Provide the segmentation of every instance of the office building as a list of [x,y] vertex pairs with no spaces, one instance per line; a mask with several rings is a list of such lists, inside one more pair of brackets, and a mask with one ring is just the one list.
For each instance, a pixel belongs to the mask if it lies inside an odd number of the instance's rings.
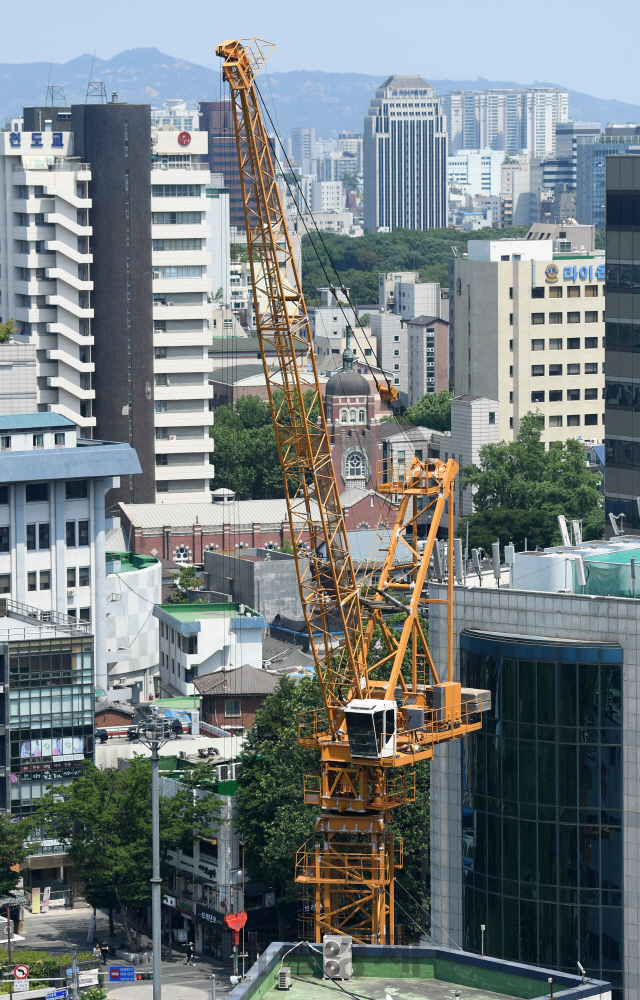
[[602,128],[600,122],[581,122],[572,120],[558,121],[555,128],[556,136],[555,156],[562,159],[575,161],[577,157],[577,146],[584,142],[589,142],[601,134]]
[[195,108],[189,108],[183,99],[173,99],[164,102],[161,109],[151,107],[151,125],[154,131],[166,128],[173,128],[178,130],[192,132],[199,129],[199,110]]
[[78,436],[75,421],[54,412],[8,415],[0,417],[0,462],[2,486],[0,490],[0,592],[18,605],[30,604],[46,614],[59,614],[91,623],[96,640],[95,662],[97,687],[107,689],[107,655],[105,567],[105,492],[118,486],[118,477],[139,474],[140,466],[135,453],[126,443],[91,441]]
[[151,173],[151,208],[153,263],[154,418],[155,426],[155,495],[158,502],[202,501],[210,497],[209,481],[213,471],[210,461],[212,447],[209,432],[214,419],[209,406],[210,398],[208,348],[211,342],[210,301],[214,293],[211,283],[211,258],[208,245],[212,236],[208,223],[210,181],[206,133],[171,130],[157,131]]
[[577,219],[581,224],[594,225],[597,230],[605,226],[605,209],[606,163],[608,157],[635,154],[640,153],[640,136],[635,131],[638,126],[627,126],[625,131],[609,125],[604,132],[591,140],[579,142],[577,148]]
[[244,232],[245,223],[234,127],[232,102],[228,100],[199,102],[200,129],[208,134],[208,151],[210,174],[223,176],[226,188],[229,194],[229,211],[230,225],[240,231]]
[[568,92],[552,87],[532,87],[524,89],[459,90],[442,96],[442,111],[445,117],[451,152],[461,149],[476,150],[488,148],[513,154],[528,153],[532,158],[555,154],[556,124],[568,120]]
[[343,209],[344,203],[344,191],[342,183],[337,181],[331,182],[315,182],[310,185],[310,205],[312,214],[333,211],[339,212]]
[[358,176],[358,154],[344,150],[332,151],[316,158],[314,172],[318,181],[329,182],[342,182],[343,177],[348,174],[350,178]]
[[467,258],[453,258],[450,263],[450,314],[454,343],[454,395],[482,396],[499,401],[499,440],[512,440],[517,436],[520,418],[530,410],[541,413],[543,442],[566,440],[567,436],[602,439],[604,432],[604,253],[572,250],[567,228],[559,230],[559,239],[469,241]]
[[362,173],[363,165],[363,134],[345,131],[341,131],[338,137],[338,151],[350,154],[356,158],[355,167],[358,174]]
[[420,76],[391,76],[381,86],[372,100],[364,125],[363,155],[365,228],[372,232],[382,228],[385,232],[400,227],[423,230],[446,226],[447,212],[447,144],[446,123],[438,100],[433,89]]
[[[19,604],[5,596],[0,599],[0,640],[3,645],[2,669],[3,713],[0,743],[3,765],[0,780],[0,809],[16,821],[37,811],[41,799],[52,786],[59,789],[72,781],[86,762],[94,760],[94,642],[91,625],[60,613],[43,614],[41,610],[24,603]],[[43,857],[33,857],[35,869],[55,864],[59,867],[69,862],[60,844],[45,840],[40,849]],[[32,841],[41,839],[32,834]]]
[[312,162],[316,155],[316,150],[315,129],[307,127],[293,127],[291,134],[291,150],[293,162],[300,174],[307,175],[313,173]]
[[92,164],[90,187],[91,207],[92,300],[93,314],[91,332],[93,336],[92,361],[95,365],[92,383],[95,396],[92,405],[95,418],[94,437],[130,443],[140,457],[141,475],[121,478],[121,487],[107,498],[110,506],[121,500],[151,502],[155,499],[153,368],[153,319],[151,226],[150,105],[114,103],[75,105],[70,109],[75,156]]
[[58,131],[57,109],[47,109],[48,119],[55,119],[56,130],[50,130],[51,120],[44,121],[48,131],[3,132],[0,147],[0,183],[8,209],[0,219],[0,315],[4,322],[13,317],[15,325],[13,345],[1,348],[11,367],[10,380],[1,399],[2,412],[15,412],[38,409],[60,413],[74,420],[88,438],[97,423],[92,409],[95,392],[91,379],[95,368],[92,352],[93,284],[89,269],[92,259],[88,246],[92,231],[87,214],[92,204],[88,189],[92,176],[89,165],[74,157],[74,143],[67,119]]
[[449,389],[449,322],[436,316],[419,315],[406,321],[404,338],[408,341],[408,405],[413,406],[426,394]]
[[640,527],[640,509],[638,503],[640,492],[640,433],[635,416],[640,398],[640,363],[636,371],[634,357],[640,350],[640,160],[637,155],[609,156],[606,162],[606,258],[607,262],[606,373],[605,501],[607,530],[611,530],[607,515],[624,516],[621,527]]
[[465,194],[476,195],[480,194],[497,196],[502,192],[501,179],[501,167],[504,160],[504,152],[488,149],[482,150],[462,150],[450,151],[448,158],[448,178],[449,186]]
[[[638,882],[637,775],[638,771],[637,674],[638,608],[633,592],[630,562],[638,557],[639,538],[622,537],[614,543],[590,542],[538,552],[516,552],[511,586],[503,579],[498,590],[485,575],[481,589],[476,578],[454,588],[454,676],[466,685],[491,689],[492,705],[481,730],[453,746],[437,749],[431,768],[431,890],[434,938],[478,951],[481,946],[481,924],[485,925],[484,951],[488,956],[571,970],[581,963],[588,978],[598,978],[600,972],[612,983],[615,1000],[637,1000],[639,983],[637,906]],[[436,605],[430,623],[430,641],[435,663],[444,662],[448,637],[445,605]],[[445,598],[446,588],[433,584],[432,598]]]

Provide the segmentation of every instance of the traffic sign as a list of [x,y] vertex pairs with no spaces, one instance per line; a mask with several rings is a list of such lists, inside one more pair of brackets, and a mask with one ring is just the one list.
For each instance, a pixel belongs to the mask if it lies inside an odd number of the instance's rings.
[[68,989],[61,989],[53,991],[46,993],[46,1000],[65,1000],[68,996]]
[[19,980],[23,980],[28,978],[29,974],[29,966],[24,964],[20,964],[15,966],[13,971],[15,979]]
[[109,977],[110,981],[121,981],[123,982],[128,981],[133,982],[135,981],[134,972],[134,966],[109,966]]

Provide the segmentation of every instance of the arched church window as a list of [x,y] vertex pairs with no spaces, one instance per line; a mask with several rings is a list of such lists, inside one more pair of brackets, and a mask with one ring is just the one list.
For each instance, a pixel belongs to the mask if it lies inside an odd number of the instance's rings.
[[352,423],[356,423],[356,412],[353,408],[350,412],[350,422]]
[[345,408],[340,411],[340,420],[343,424],[348,422],[348,412]]
[[363,409],[359,410],[358,419],[360,423],[364,423],[365,421],[365,411],[366,410]]
[[363,454],[357,451],[352,453],[347,457],[346,470],[347,478],[365,478],[365,463]]

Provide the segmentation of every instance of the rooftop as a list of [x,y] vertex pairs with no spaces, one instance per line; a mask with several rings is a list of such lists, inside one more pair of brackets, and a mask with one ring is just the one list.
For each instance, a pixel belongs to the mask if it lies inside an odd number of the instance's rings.
[[70,428],[75,427],[73,421],[62,415],[54,412],[38,413],[4,414],[0,416],[0,431],[4,432],[9,431],[55,428],[65,427]]
[[273,692],[279,681],[279,676],[267,670],[255,668],[247,663],[234,669],[217,671],[194,678],[194,685],[201,695],[223,696],[228,695],[267,695]]
[[275,530],[288,521],[287,507],[284,499],[236,501],[228,503],[187,502],[183,503],[141,504],[120,504],[121,509],[132,524],[143,529],[161,529],[166,525],[170,525],[174,528],[185,526],[190,527],[197,523],[201,524],[203,529],[227,524],[237,526],[246,525],[249,529],[253,523],[273,526]]
[[124,573],[137,571],[148,568],[158,563],[158,559],[152,556],[123,551],[108,551],[105,553],[107,565],[107,573]]

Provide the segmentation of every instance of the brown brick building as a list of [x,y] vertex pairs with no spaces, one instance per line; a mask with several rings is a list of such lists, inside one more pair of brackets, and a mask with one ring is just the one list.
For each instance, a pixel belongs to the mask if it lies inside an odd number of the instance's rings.
[[257,711],[278,684],[279,676],[273,673],[246,664],[233,670],[216,671],[194,679],[194,684],[201,696],[201,711],[203,721],[224,729],[246,728],[252,725]]

